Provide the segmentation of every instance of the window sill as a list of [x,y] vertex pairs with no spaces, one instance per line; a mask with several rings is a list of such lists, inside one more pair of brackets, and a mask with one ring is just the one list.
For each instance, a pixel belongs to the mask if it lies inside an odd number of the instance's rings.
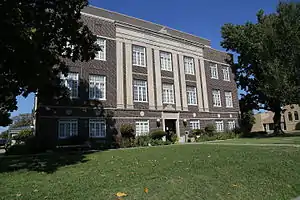
[[175,105],[174,101],[173,103],[166,102],[163,102],[163,104],[174,105]]
[[148,103],[148,101],[134,101],[134,103]]
[[89,138],[96,138],[97,139],[106,138],[106,136],[89,136]]
[[211,79],[219,80],[218,79],[220,78],[216,77],[218,78],[215,77],[211,77]]
[[103,61],[108,61],[105,59],[94,58],[94,60]]
[[89,98],[89,100],[95,100],[102,101],[106,101],[106,99],[101,99],[93,98]]
[[230,82],[230,80],[227,80],[223,79],[223,81]]
[[196,74],[185,73],[185,75],[194,75]]
[[138,67],[142,67],[146,68],[148,66],[144,65],[145,66],[141,65],[134,64],[132,65]]
[[226,106],[226,108],[233,108],[233,106]]
[[188,106],[198,106],[198,104],[188,104]]
[[213,105],[213,107],[221,108],[223,106],[217,106]]
[[161,71],[173,72],[173,70],[161,69]]

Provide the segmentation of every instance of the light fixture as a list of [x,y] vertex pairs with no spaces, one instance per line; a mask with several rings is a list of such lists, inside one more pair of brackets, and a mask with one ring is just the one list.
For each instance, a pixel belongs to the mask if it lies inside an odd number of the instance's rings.
[[187,119],[183,119],[183,124],[185,128],[187,125]]
[[157,127],[160,127],[161,123],[161,122],[159,117],[156,121]]

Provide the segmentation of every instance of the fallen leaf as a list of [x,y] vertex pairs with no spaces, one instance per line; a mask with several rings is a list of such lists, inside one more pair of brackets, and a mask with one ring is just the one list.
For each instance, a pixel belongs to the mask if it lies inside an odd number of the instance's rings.
[[148,191],[148,188],[144,188],[144,192],[147,193],[148,193],[149,189]]
[[209,158],[212,156],[208,155]]
[[236,184],[232,184],[233,187],[238,187],[238,185]]
[[35,188],[34,192],[38,192],[37,188],[36,190]]
[[116,193],[116,196],[119,197],[123,197],[127,196],[127,194],[122,192],[120,192]]
[[23,194],[18,193],[20,194],[16,194],[17,197],[19,197]]
[[232,194],[228,192],[227,194],[229,195]]

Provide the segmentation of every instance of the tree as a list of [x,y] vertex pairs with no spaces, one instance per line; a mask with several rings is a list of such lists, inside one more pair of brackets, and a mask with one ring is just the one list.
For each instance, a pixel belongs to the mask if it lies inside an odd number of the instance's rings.
[[239,103],[241,113],[239,121],[239,125],[243,133],[246,134],[250,133],[253,126],[255,122],[255,119],[252,108],[253,108],[252,102],[247,102],[247,99],[244,98],[240,100]]
[[38,91],[40,96],[47,96],[50,98],[64,94],[64,88],[59,84],[59,78],[60,72],[67,76],[68,70],[67,59],[74,61],[87,61],[94,57],[96,51],[100,49],[95,43],[96,38],[88,28],[81,21],[81,9],[88,5],[88,0],[70,0],[66,1],[60,0],[2,0],[0,3],[0,26],[2,31],[0,35],[0,125],[5,126],[11,122],[9,113],[17,109],[17,103],[16,98],[19,94],[25,97],[30,93]]
[[19,114],[19,115],[12,118],[13,123],[10,125],[9,129],[14,128],[26,126],[28,126],[32,125],[33,121],[33,117],[32,114],[28,113],[24,113],[26,114]]
[[9,135],[9,131],[7,130],[5,131],[4,131],[0,134],[0,138],[4,139],[8,139]]
[[229,51],[239,54],[237,63],[231,63],[236,76],[236,80],[239,87],[247,93],[241,96],[252,109],[265,109],[275,112],[274,118],[275,128],[274,133],[281,133],[281,128],[280,123],[282,106],[294,103],[299,103],[300,95],[300,69],[300,3],[286,3],[280,2],[275,13],[267,15],[261,10],[257,13],[257,23],[248,22],[242,25],[225,24],[221,29],[223,40],[220,44]]

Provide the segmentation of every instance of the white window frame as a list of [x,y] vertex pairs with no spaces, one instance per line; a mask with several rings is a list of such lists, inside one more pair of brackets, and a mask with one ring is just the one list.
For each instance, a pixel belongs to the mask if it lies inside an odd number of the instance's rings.
[[225,67],[227,68],[223,68],[223,80],[226,81],[230,81],[230,72],[229,67]]
[[211,63],[210,65],[211,79],[219,79],[218,76],[218,65],[216,64]]
[[160,51],[160,60],[161,70],[170,71],[172,71],[172,54],[168,52],[162,51]]
[[[78,120],[74,119],[60,119],[58,122],[58,138],[60,139],[64,139],[69,138],[69,137],[78,135]],[[63,129],[64,131],[62,134],[61,125],[63,125]],[[68,127],[69,125],[69,131],[68,129],[67,125]],[[74,130],[71,129],[74,128]]]
[[106,136],[106,121],[101,119],[90,119],[89,122],[89,137],[92,138],[105,138]]
[[195,69],[194,58],[186,56],[184,56],[184,66],[185,74],[195,75]]
[[224,130],[224,122],[222,121],[215,121],[216,127],[216,131],[219,132],[223,132]]
[[163,101],[164,104],[174,104],[174,85],[172,84],[163,84],[162,90],[163,89],[162,93]]
[[60,75],[61,83],[64,86],[69,89],[70,93],[70,98],[78,98],[79,90],[79,73],[73,72],[69,72],[67,76],[66,77],[62,74]]
[[135,130],[136,136],[141,136],[148,135],[149,133],[149,120],[139,120],[135,122]]
[[220,90],[212,90],[213,102],[213,106],[216,107],[221,107],[222,105],[221,101],[221,97]]
[[225,94],[225,99],[226,107],[228,108],[232,108],[233,107],[232,92],[226,91]]
[[[100,75],[96,75],[90,74],[89,77],[89,99],[100,100],[106,100],[106,76]],[[97,97],[97,90],[99,90],[99,97]],[[102,92],[103,96],[101,98],[101,94]]]
[[133,83],[133,94],[134,102],[146,102],[148,101],[147,92],[147,81],[143,80],[134,80]]
[[228,130],[232,130],[235,129],[236,125],[235,121],[233,120],[227,122],[228,128]]
[[95,55],[95,59],[97,60],[106,61],[106,40],[102,38],[98,37],[96,41],[96,45],[97,43],[100,47],[101,48],[100,51],[98,51]]
[[200,129],[200,120],[191,120],[190,123],[190,129],[195,130]]
[[188,86],[186,87],[187,95],[187,99],[188,105],[197,105],[197,91],[196,87],[192,86]]
[[[132,63],[134,66],[145,67],[146,67],[146,48],[142,46],[134,45],[132,45]],[[133,58],[136,57],[136,59]]]

